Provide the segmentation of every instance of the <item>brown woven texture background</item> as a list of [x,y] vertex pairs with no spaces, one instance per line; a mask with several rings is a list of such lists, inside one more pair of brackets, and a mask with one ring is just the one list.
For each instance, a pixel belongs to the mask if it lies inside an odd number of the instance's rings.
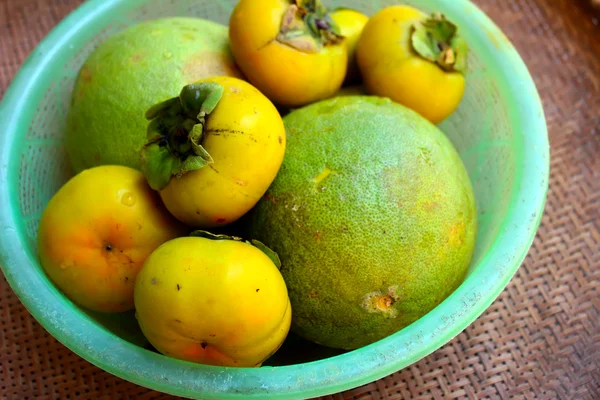
[[[588,0],[475,0],[503,30],[519,50],[533,75],[543,99],[549,127],[552,153],[550,187],[546,212],[535,242],[522,266],[504,292],[478,320],[452,341],[425,359],[388,377],[354,390],[328,397],[332,399],[414,399],[479,398],[600,399],[600,162],[600,15],[594,13]],[[68,350],[49,335],[28,313],[2,277],[0,284],[0,393],[1,399],[168,399],[173,398],[121,380],[93,366]],[[77,0],[0,0],[0,96],[33,47],[81,1]]]

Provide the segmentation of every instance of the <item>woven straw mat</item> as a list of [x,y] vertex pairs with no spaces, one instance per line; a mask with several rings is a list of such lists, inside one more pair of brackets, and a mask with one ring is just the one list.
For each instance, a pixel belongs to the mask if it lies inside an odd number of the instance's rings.
[[[456,338],[423,360],[388,377],[354,390],[327,397],[331,399],[409,399],[478,398],[600,399],[600,161],[600,14],[595,14],[588,0],[475,0],[505,32],[517,47],[531,71],[542,96],[549,126],[552,154],[550,188],[546,212],[536,239],[524,263],[506,289],[484,314]],[[172,397],[140,387],[117,378],[95,367],[71,352],[49,335],[27,312],[2,277],[0,284],[0,397],[6,399],[168,399]],[[58,23],[82,0],[0,0],[0,97],[29,52]]]

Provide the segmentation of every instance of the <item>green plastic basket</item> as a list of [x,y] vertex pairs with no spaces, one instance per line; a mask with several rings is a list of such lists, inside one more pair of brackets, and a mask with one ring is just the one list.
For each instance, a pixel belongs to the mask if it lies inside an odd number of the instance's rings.
[[[528,70],[506,37],[477,7],[467,0],[417,0],[402,2],[430,11],[442,11],[458,24],[471,49],[467,92],[458,112],[441,125],[459,151],[472,179],[478,204],[480,224],[476,250],[468,277],[454,293],[431,312],[408,327],[385,339],[364,348],[327,358],[328,353],[317,348],[312,354],[313,361],[288,365],[246,369],[212,367],[175,360],[144,348],[144,341],[132,315],[109,317],[86,312],[69,301],[50,282],[39,265],[36,249],[36,232],[41,212],[51,197],[71,175],[64,150],[65,119],[76,74],[86,58],[99,42],[133,23],[168,16],[194,16],[212,19],[226,24],[236,0],[90,0],[65,19],[33,52],[8,90],[0,107],[0,202],[0,264],[9,284],[34,317],[55,337],[86,360],[124,379],[161,391],[192,398],[306,398],[338,392],[376,380],[414,363],[446,343],[476,319],[503,290],[525,257],[537,230],[542,214],[548,185],[549,149],[543,108]],[[343,5],[356,8],[370,15],[381,8],[398,2],[382,0],[328,1],[331,6]],[[292,342],[291,347],[306,345]]]

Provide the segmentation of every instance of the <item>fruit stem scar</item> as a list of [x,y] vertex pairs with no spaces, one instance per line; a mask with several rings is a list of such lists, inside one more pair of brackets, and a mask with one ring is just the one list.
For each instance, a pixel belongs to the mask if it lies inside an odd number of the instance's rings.
[[377,307],[383,310],[387,310],[388,309],[394,304],[394,300],[391,296],[387,295],[383,295],[385,296],[380,296],[377,300]]
[[334,171],[326,167],[324,167],[322,171],[316,176],[311,180],[315,183],[316,188],[317,187],[318,187],[320,183],[324,181],[326,179],[332,174],[336,173],[336,171]]
[[387,293],[378,291],[367,293],[363,298],[362,306],[368,313],[379,313],[383,314],[389,318],[395,318],[398,314],[397,308],[392,306],[400,299],[398,292],[398,286],[394,286],[387,287]]
[[105,250],[108,251],[112,251],[113,248],[111,243],[106,243],[105,246]]

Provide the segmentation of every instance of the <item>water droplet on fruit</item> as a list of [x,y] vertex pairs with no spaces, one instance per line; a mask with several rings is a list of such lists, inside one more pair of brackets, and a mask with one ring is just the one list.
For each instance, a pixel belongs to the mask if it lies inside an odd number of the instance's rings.
[[134,194],[130,192],[127,192],[123,194],[121,198],[121,203],[126,206],[131,207],[136,204],[136,199]]
[[170,60],[173,56],[173,54],[172,53],[167,51],[163,53],[163,57],[168,60],[169,58]]

